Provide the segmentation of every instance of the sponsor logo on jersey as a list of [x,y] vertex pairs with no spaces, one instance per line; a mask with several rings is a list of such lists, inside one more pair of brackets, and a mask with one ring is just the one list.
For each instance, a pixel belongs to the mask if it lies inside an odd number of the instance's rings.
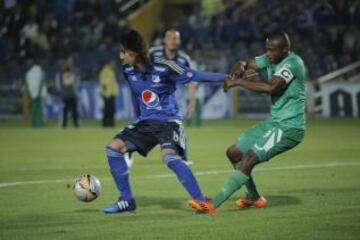
[[165,72],[166,70],[166,68],[165,67],[155,66],[154,65],[154,69],[157,71],[161,72]]
[[157,75],[152,75],[152,82],[155,83],[159,83],[161,81],[159,76]]
[[144,90],[141,94],[142,100],[145,105],[150,108],[157,108],[160,102],[160,100],[157,94],[150,90]]

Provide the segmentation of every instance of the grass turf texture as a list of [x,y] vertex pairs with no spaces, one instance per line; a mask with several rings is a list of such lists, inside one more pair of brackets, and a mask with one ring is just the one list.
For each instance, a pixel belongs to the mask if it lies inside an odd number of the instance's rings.
[[[347,119],[309,120],[306,136],[302,144],[293,150],[279,156],[264,164],[257,166],[254,176],[260,190],[268,199],[270,205],[264,209],[237,210],[234,201],[238,196],[244,195],[244,188],[221,207],[221,214],[217,216],[194,215],[186,203],[188,196],[172,173],[161,162],[158,149],[154,149],[147,159],[135,154],[135,163],[131,171],[131,180],[137,200],[138,208],[136,213],[106,215],[99,211],[104,206],[115,201],[118,194],[110,177],[104,152],[104,146],[118,129],[101,129],[96,122],[85,122],[81,129],[58,129],[53,122],[43,129],[29,129],[27,123],[0,122],[0,239],[181,239],[360,239],[360,121]],[[213,196],[228,178],[231,168],[224,154],[226,147],[233,143],[238,135],[257,121],[253,120],[230,120],[226,121],[207,121],[202,128],[191,127],[186,129],[190,146],[190,158],[196,162],[192,169],[198,174],[198,179],[203,190],[208,196]],[[89,172],[101,178],[102,192],[98,199],[90,203],[82,203],[75,199],[69,186],[77,176]],[[13,186],[3,186],[14,182],[23,182]],[[125,122],[119,122],[118,127],[125,126]]]

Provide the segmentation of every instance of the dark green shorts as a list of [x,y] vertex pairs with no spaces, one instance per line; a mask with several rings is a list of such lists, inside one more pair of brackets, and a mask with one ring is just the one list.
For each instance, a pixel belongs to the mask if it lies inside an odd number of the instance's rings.
[[275,125],[265,121],[259,123],[245,132],[245,133],[238,138],[235,144],[239,150],[243,153],[247,153],[250,149],[254,151],[261,161],[266,161],[281,153],[286,151],[294,147],[299,144],[304,136],[304,130],[292,128],[288,129],[282,129],[281,126]]

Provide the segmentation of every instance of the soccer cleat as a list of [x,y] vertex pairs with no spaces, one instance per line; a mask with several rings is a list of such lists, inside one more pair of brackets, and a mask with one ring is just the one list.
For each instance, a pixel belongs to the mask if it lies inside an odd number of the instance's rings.
[[235,203],[237,207],[241,208],[254,207],[259,208],[263,208],[267,205],[267,201],[263,196],[259,196],[261,197],[257,200],[251,200],[247,198],[242,198],[238,199]]
[[193,209],[197,210],[197,213],[202,213],[206,214],[215,215],[219,213],[219,211],[214,205],[212,201],[213,200],[206,198],[208,199],[206,199],[202,201],[191,199],[193,200],[188,200],[188,203]]
[[102,209],[103,212],[106,213],[114,213],[127,212],[131,212],[135,211],[136,207],[136,204],[134,199],[132,199],[128,201],[122,200],[120,199],[119,201],[113,204],[107,206]]

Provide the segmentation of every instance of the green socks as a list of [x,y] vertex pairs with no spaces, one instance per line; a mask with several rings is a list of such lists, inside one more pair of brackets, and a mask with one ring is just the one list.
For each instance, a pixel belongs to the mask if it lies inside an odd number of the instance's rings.
[[[249,179],[245,184],[248,193],[247,198],[251,199],[252,200],[257,200],[261,197],[260,196],[258,192],[253,178],[251,174],[249,177]],[[233,164],[234,169],[239,169],[239,163],[235,163],[237,164]]]
[[213,204],[214,202],[215,207],[218,207],[225,201],[236,191],[241,188],[241,186],[245,184],[249,179],[249,177],[240,171],[239,170],[235,170],[230,176],[228,180],[218,193],[217,193],[213,199]]
[[260,196],[258,192],[254,181],[252,176],[250,174],[249,179],[245,184],[246,187],[248,192],[247,198],[251,199],[252,200],[257,200],[261,197]]

